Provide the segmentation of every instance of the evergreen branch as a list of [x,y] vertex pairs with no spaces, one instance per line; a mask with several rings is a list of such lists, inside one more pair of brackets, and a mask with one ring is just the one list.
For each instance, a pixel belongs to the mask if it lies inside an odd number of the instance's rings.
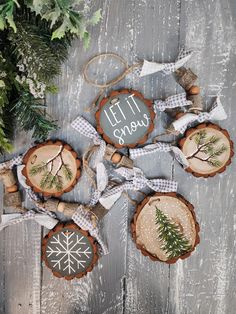
[[42,110],[42,104],[38,101],[28,92],[23,92],[18,100],[12,109],[14,113],[17,120],[22,128],[26,131],[33,130],[33,137],[39,140],[45,140],[48,136],[49,132],[58,129],[55,123],[47,118]]
[[191,248],[191,246],[189,242],[185,236],[181,233],[178,226],[170,221],[168,218],[161,210],[156,207],[156,222],[159,240],[163,242],[162,246],[161,248],[165,251],[168,256],[168,259],[178,257],[189,251]]
[[200,131],[196,134],[194,138],[195,142],[197,144],[197,148],[198,146],[203,144],[206,137],[206,132],[207,131],[203,130],[201,131]]
[[35,165],[31,168],[29,173],[33,176],[41,173],[46,171],[47,169],[47,164],[44,162],[42,162],[37,165]]
[[214,167],[221,167],[222,166],[222,162],[216,159],[211,159],[207,160],[208,164]]
[[19,66],[21,66],[23,70],[24,75],[33,82],[43,83],[46,84],[50,84],[54,78],[60,74],[61,68],[61,64],[66,60],[68,47],[62,40],[62,42],[56,41],[52,43],[48,34],[42,31],[42,29],[35,25],[29,23],[25,21],[16,21],[17,25],[18,31],[17,33],[10,32],[8,36],[13,53],[15,54],[18,61]]
[[63,164],[62,166],[62,170],[65,176],[65,177],[68,181],[72,179],[73,175],[71,170],[68,164]]

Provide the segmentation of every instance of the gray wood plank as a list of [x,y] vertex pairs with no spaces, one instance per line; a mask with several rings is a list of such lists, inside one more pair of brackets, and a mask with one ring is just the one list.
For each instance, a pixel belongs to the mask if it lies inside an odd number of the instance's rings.
[[[40,305],[39,299],[42,292],[42,313],[99,313],[228,313],[235,313],[235,286],[236,282],[235,247],[236,217],[234,213],[235,201],[235,161],[227,172],[210,180],[193,178],[175,163],[174,170],[175,179],[179,180],[179,192],[195,205],[196,211],[201,227],[201,243],[197,250],[189,259],[172,266],[152,262],[136,249],[129,232],[129,223],[135,207],[130,204],[128,210],[121,210],[125,198],[120,200],[104,220],[102,230],[109,244],[110,254],[101,258],[96,268],[85,278],[69,282],[55,278],[47,268],[43,265],[42,291],[37,290],[36,295],[32,293],[41,280],[37,273],[40,268],[40,247],[41,228],[32,222],[14,226],[0,234],[0,313],[36,313],[36,307]],[[102,7],[103,20],[99,26],[93,28],[91,45],[88,51],[84,51],[80,42],[74,41],[68,60],[63,67],[62,76],[57,79],[60,90],[58,95],[48,97],[49,112],[62,128],[53,134],[53,138],[60,138],[71,144],[81,155],[91,143],[70,128],[70,122],[80,113],[94,124],[93,112],[85,111],[99,90],[84,83],[81,73],[84,63],[91,57],[100,52],[110,51],[117,52],[131,63],[143,58],[164,61],[173,61],[181,44],[199,49],[200,53],[188,64],[198,73],[201,87],[208,105],[212,102],[210,96],[215,95],[221,88],[222,99],[229,117],[227,121],[222,121],[221,125],[229,129],[234,140],[236,110],[234,105],[236,80],[234,74],[236,70],[235,59],[236,37],[236,6],[234,0],[197,1],[131,0],[101,0],[96,2],[96,7]],[[135,81],[132,76],[119,83],[115,88],[130,87],[142,91],[147,98],[164,98],[179,89],[172,76],[164,77],[158,74]],[[172,177],[173,161],[170,157],[160,153],[155,156],[139,158],[136,165],[142,168],[147,176],[152,177],[157,176]],[[88,178],[83,175],[75,190],[62,197],[66,200],[88,202],[91,192]],[[118,64],[112,60],[106,69],[102,64],[93,71],[103,80],[111,77],[113,73],[119,71],[114,67]],[[162,114],[157,117],[157,123],[153,135],[162,132],[165,125],[166,116]],[[24,135],[18,135],[16,141],[16,150],[24,149],[28,138]],[[140,195],[132,193],[136,200],[142,200]]]
[[[234,313],[236,304],[235,297],[235,286],[236,282],[235,271],[235,191],[235,160],[232,165],[222,174],[211,179],[197,179],[186,173],[178,166],[176,170],[176,177],[181,184],[180,191],[188,200],[194,204],[198,219],[201,225],[201,242],[195,253],[187,260],[180,262],[171,267],[170,306],[170,313]],[[199,76],[200,85],[204,94],[205,101],[212,104],[212,97],[222,88],[222,101],[228,114],[228,120],[220,122],[220,125],[228,129],[235,142],[235,126],[234,119],[236,113],[234,104],[235,94],[234,86],[235,82],[235,56],[233,50],[235,46],[235,10],[231,11],[234,1],[213,1],[182,1],[181,10],[181,42],[199,49],[200,53],[188,63]]]
[[[7,228],[0,233],[0,241],[1,267],[0,271],[2,280],[1,279],[0,296],[0,305],[1,313],[22,313],[26,314],[31,313],[39,314],[40,308],[41,278],[41,227],[33,221],[27,221]],[[14,150],[13,154],[4,156],[4,160],[9,160],[15,155],[24,152],[30,141],[30,135],[16,130],[16,134],[14,142]],[[4,213],[3,203],[3,188],[1,183],[1,212]]]
[[[126,254],[127,220],[127,210],[121,211],[121,205],[125,200],[121,200],[112,210],[110,214],[105,218],[103,231],[108,240],[110,255],[101,258],[98,265],[92,272],[82,279],[68,282],[52,277],[51,273],[44,267],[43,272],[42,301],[42,313],[47,313],[51,311],[55,313],[122,313],[123,309],[123,277],[125,272]],[[98,7],[102,7],[103,16],[103,20],[99,26],[93,29],[91,46],[88,51],[84,51],[80,42],[75,41],[70,53],[69,58],[63,69],[62,75],[58,80],[60,91],[58,95],[49,98],[50,105],[49,109],[51,115],[59,119],[59,124],[63,127],[53,136],[66,140],[77,150],[82,154],[92,143],[86,138],[80,135],[70,128],[70,123],[79,114],[81,114],[94,124],[95,121],[94,116],[94,112],[86,112],[85,109],[91,104],[99,90],[83,82],[82,69],[85,62],[91,57],[100,52],[111,51],[116,52],[118,48],[120,54],[128,60],[129,54],[130,43],[132,39],[132,34],[127,29],[129,22],[127,9],[127,3],[124,1],[101,1],[96,4]],[[84,174],[74,190],[64,197],[70,200],[76,200],[86,203],[89,199],[91,190],[88,178]],[[114,60],[109,63],[109,68],[105,65],[95,69],[100,79],[105,80],[111,76],[117,64]],[[124,81],[118,86],[123,87]]]
[[[179,31],[179,2],[173,1],[143,1],[141,2],[133,1],[133,31],[134,35],[133,46],[133,54],[141,58],[163,62],[173,61],[176,57],[178,53]],[[127,253],[127,265],[126,276],[127,288],[125,307],[125,313],[165,313],[168,309],[169,287],[169,266],[163,263],[153,262],[148,258],[141,255],[141,252],[137,250],[132,240],[129,232],[128,236]],[[175,93],[176,85],[172,76],[164,77],[161,73],[140,79],[135,82],[135,88],[142,91],[146,97],[153,99],[161,99]],[[159,177],[171,178],[172,174],[172,158],[166,154],[162,153],[143,157],[137,160],[136,165],[142,169],[147,177]],[[162,121],[165,120],[165,114],[157,114],[155,130],[152,135],[163,133],[165,125]],[[134,207],[130,212],[130,217],[134,213]],[[141,200],[139,195],[138,201]]]

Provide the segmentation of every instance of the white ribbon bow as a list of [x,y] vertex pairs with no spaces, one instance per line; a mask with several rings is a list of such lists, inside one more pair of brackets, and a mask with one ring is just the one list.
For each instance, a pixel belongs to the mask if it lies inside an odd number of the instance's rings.
[[176,131],[177,131],[183,134],[187,128],[189,124],[196,121],[200,123],[211,120],[211,121],[218,120],[223,120],[227,118],[227,115],[220,101],[219,97],[217,97],[210,111],[208,112],[202,112],[198,114],[190,113],[188,113],[184,115],[180,118],[172,123],[172,125]]
[[94,145],[98,145],[99,147],[99,149],[96,156],[96,160],[95,162],[96,164],[102,161],[103,157],[105,153],[106,145],[105,141],[102,139],[94,127],[86,120],[83,117],[79,116],[71,123],[71,125],[74,129],[75,128],[78,132],[87,137],[88,137],[93,140]]
[[147,145],[141,148],[133,149],[129,149],[129,152],[130,158],[134,160],[135,159],[141,156],[147,155],[158,152],[171,152],[173,153],[176,160],[185,168],[189,166],[189,163],[186,157],[183,153],[179,148],[168,143],[158,142],[156,143]]
[[47,215],[48,214],[37,213],[32,210],[30,210],[24,213],[4,214],[1,217],[2,221],[0,225],[0,231],[9,226],[20,223],[21,222],[29,220],[33,220],[39,224],[47,228],[47,229],[51,229],[55,227],[55,226],[58,222],[58,220]]
[[155,100],[154,103],[154,110],[157,111],[157,110],[161,111],[165,111],[167,108],[170,109],[178,107],[182,107],[191,105],[192,103],[191,101],[187,100],[186,95],[186,93],[182,93],[178,94],[170,96],[163,101],[164,100]]
[[185,50],[183,47],[180,51],[178,56],[175,62],[167,63],[162,63],[150,62],[146,60],[144,60],[141,71],[140,76],[141,77],[158,72],[161,72],[166,75],[171,73],[175,71],[179,68],[183,66],[191,57],[193,54],[193,49]]
[[132,190],[136,191],[146,187],[148,187],[155,191],[164,192],[170,192],[177,191],[177,182],[175,181],[163,179],[147,179],[144,175],[140,168],[136,168],[130,169],[123,167],[115,170],[119,175],[123,176],[126,180],[125,182],[117,186],[110,188],[108,187],[104,192],[102,196],[99,201],[106,209],[110,209],[117,200],[121,195],[123,191]]

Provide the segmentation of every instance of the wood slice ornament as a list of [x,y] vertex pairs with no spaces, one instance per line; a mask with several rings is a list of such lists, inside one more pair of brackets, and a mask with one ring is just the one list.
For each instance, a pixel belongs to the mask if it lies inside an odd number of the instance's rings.
[[125,90],[114,91],[107,97],[102,99],[99,104],[99,109],[96,113],[97,130],[103,137],[106,142],[113,145],[118,148],[127,147],[134,147],[138,144],[142,144],[146,142],[149,134],[153,130],[154,126],[153,122],[155,117],[152,101],[145,99],[139,91],[123,89]]
[[[200,229],[195,217],[193,205],[191,204],[180,195],[175,193],[159,193],[159,192],[147,197],[138,205],[131,223],[131,230],[133,238],[136,243],[136,247],[141,251],[143,255],[148,256],[154,261],[159,261],[169,263],[167,264],[175,263],[179,258],[184,259],[190,256],[191,253],[200,241],[198,233]],[[170,249],[175,247],[175,254],[171,254]],[[173,237],[168,239],[168,235],[169,234]],[[175,237],[173,236],[173,232],[175,232]],[[156,215],[160,213],[160,217]],[[174,246],[178,243],[178,247]]]
[[189,163],[189,167],[184,170],[191,173],[197,177],[214,177],[217,173],[221,173],[225,171],[227,166],[231,163],[231,159],[234,154],[233,149],[233,143],[230,138],[229,133],[224,129],[215,124],[209,123],[202,123],[197,126],[186,131],[184,138],[181,139],[178,144]]
[[71,146],[61,141],[47,141],[30,148],[23,158],[23,163],[25,166],[22,171],[22,173],[26,178],[26,183],[35,191],[33,192],[41,193],[45,196],[51,196],[58,197],[64,193],[72,190],[81,174],[80,167],[81,167],[81,163],[76,152],[72,148]]
[[67,280],[71,280],[75,278],[80,278],[84,276],[89,272],[91,272],[98,259],[97,249],[97,245],[95,240],[88,232],[83,230],[73,223],[64,224],[60,223],[43,238],[42,245],[42,258],[47,266],[53,273],[53,275],[59,278],[64,278]]

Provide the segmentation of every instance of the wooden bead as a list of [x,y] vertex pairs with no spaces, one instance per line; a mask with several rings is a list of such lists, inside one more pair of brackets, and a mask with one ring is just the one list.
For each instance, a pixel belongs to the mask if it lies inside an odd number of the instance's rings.
[[62,202],[59,202],[57,209],[58,212],[64,212],[66,203]]
[[9,187],[6,187],[6,191],[9,193],[12,193],[18,191],[18,188],[16,184],[13,185]]
[[196,95],[200,93],[200,87],[195,85],[193,85],[188,91],[189,94],[192,95]]
[[114,153],[111,159],[112,162],[116,164],[119,163],[122,157],[119,153]]
[[7,187],[11,187],[16,184],[16,180],[14,175],[11,169],[4,169],[0,171],[0,177],[3,182],[4,186]]

